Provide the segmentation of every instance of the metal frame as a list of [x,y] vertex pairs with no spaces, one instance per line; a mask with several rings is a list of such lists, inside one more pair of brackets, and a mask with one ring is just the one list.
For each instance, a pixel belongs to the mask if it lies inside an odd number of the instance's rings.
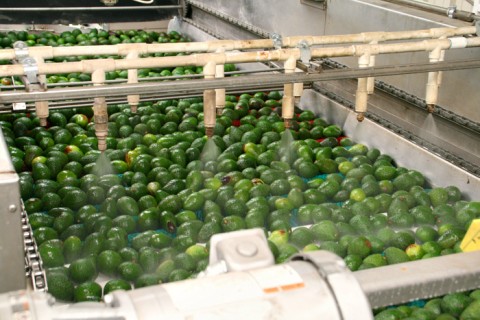
[[458,167],[403,137],[394,132],[367,118],[360,124],[356,119],[356,115],[352,110],[313,90],[306,90],[300,102],[300,107],[311,110],[328,121],[336,124],[343,128],[346,135],[354,137],[357,142],[366,144],[369,148],[377,148],[383,152],[392,156],[396,161],[397,165],[422,172],[431,186],[439,186],[456,185],[462,192],[464,197],[468,200],[480,199],[480,178]]
[[287,83],[293,83],[323,81],[342,79],[352,79],[399,74],[423,73],[430,71],[471,69],[480,67],[480,60],[472,60],[470,61],[442,62],[431,64],[415,64],[399,66],[390,66],[370,68],[333,70],[316,74],[298,73],[287,74],[257,75],[246,77],[235,77],[216,79],[191,80],[187,82],[169,82],[115,85],[74,88],[53,89],[45,92],[1,92],[0,97],[0,104],[30,101],[47,101],[73,99],[89,97],[122,96],[133,94],[150,94],[157,91],[162,98],[162,93],[197,94],[204,90],[219,88],[253,90],[262,88],[271,85],[279,85]]
[[0,194],[2,194],[2,199],[0,207],[0,272],[4,275],[0,277],[0,293],[26,288],[25,267],[25,258],[22,230],[22,208],[19,184],[19,178],[15,171],[9,155],[8,149],[4,139],[3,133],[0,128]]

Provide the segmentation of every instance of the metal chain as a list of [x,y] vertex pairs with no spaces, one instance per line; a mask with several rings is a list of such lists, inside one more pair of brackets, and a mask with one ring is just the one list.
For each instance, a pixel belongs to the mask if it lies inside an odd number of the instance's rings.
[[47,291],[47,284],[45,272],[43,266],[33,234],[28,218],[27,214],[22,201],[22,211],[21,215],[22,219],[22,230],[24,238],[25,265],[26,277],[30,277],[32,282],[33,288],[36,291]]
[[270,33],[262,29],[250,24],[244,22],[240,20],[218,11],[206,6],[199,1],[191,0],[187,0],[186,2],[191,5],[199,9],[215,16],[231,24],[239,27],[260,37],[265,38],[270,38]]
[[[480,176],[480,168],[458,156],[450,152],[443,149],[442,148],[423,139],[411,132],[402,128],[390,121],[384,119],[371,112],[367,112],[364,116],[399,135],[441,157],[459,167],[477,176]],[[324,88],[318,84],[314,84],[313,88],[320,93],[350,109],[354,110],[354,103],[347,99]]]
[[[375,87],[395,97],[405,101],[416,107],[421,109],[427,111],[427,105],[424,99],[422,99],[405,91],[394,86],[379,80],[375,80]],[[434,109],[433,114],[439,117],[449,121],[473,131],[476,133],[480,134],[480,124],[457,114],[440,106],[436,105]],[[333,68],[343,69],[347,67],[346,66],[330,59],[325,59],[321,62],[326,66]]]
[[225,38],[217,34],[205,27],[193,21],[192,19],[188,18],[182,18],[182,21],[187,23],[208,34],[214,37],[219,40],[224,40]]

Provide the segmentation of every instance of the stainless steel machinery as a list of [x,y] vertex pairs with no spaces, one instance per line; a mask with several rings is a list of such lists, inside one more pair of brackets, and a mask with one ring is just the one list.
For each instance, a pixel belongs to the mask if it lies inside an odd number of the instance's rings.
[[263,231],[259,229],[233,232],[212,237],[212,250],[209,267],[196,279],[161,285],[129,291],[116,291],[105,296],[103,303],[87,302],[66,306],[56,305],[50,296],[41,292],[14,291],[0,296],[0,314],[3,319],[93,319],[243,319],[247,317],[258,319],[290,319],[295,316],[304,319],[316,319],[323,317],[330,319],[374,319],[370,309],[429,296],[433,293],[441,294],[478,287],[478,265],[480,253],[474,252],[435,258],[436,262],[426,260],[406,263],[385,267],[379,272],[375,269],[350,273],[341,258],[334,254],[324,251],[296,255],[287,263],[273,266],[273,257],[268,247]]

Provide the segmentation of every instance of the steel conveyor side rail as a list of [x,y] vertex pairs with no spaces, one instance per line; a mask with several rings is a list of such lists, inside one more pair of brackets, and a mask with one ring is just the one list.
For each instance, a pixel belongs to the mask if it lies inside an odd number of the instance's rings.
[[0,7],[0,12],[31,12],[40,11],[53,12],[76,11],[107,11],[130,10],[153,10],[180,9],[183,7],[180,5],[158,5],[156,6],[110,6],[88,7]]
[[220,88],[242,90],[255,90],[266,86],[281,85],[289,83],[312,82],[345,79],[352,79],[429,72],[433,71],[470,69],[480,67],[480,60],[470,60],[466,61],[454,61],[420,64],[415,64],[396,66],[384,66],[380,67],[331,70],[313,74],[302,73],[258,75],[245,77],[235,77],[216,79],[191,80],[187,82],[176,81],[172,83],[168,82],[133,84],[72,88],[53,89],[45,92],[0,92],[0,104],[7,104],[16,102],[37,101],[49,101],[111,96],[124,96],[134,94],[139,95],[157,93],[160,99],[163,93],[168,94],[200,94],[204,90]]
[[6,145],[2,130],[0,128],[0,193],[2,196],[0,210],[0,215],[2,219],[0,226],[0,274],[0,293],[15,290],[23,289],[26,287],[24,246],[22,230],[22,206],[20,196],[19,176],[16,173],[11,161],[7,145]]
[[475,251],[466,253],[454,254],[433,258],[408,262],[354,272],[354,275],[365,293],[372,307],[375,308],[408,302],[409,301],[439,296],[450,293],[475,289],[480,287],[480,251]]

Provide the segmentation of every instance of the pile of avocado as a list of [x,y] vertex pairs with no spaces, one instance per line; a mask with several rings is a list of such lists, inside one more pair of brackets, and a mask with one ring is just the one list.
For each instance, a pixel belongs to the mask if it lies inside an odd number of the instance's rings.
[[[281,116],[281,93],[273,91],[226,97],[225,110],[217,119],[212,140],[219,156],[202,161],[202,151],[207,141],[203,123],[203,104],[200,98],[161,101],[141,104],[134,115],[128,105],[109,106],[107,149],[103,155],[98,151],[91,108],[68,109],[51,112],[45,129],[34,113],[1,115],[0,121],[14,166],[20,177],[21,193],[48,277],[49,292],[59,299],[67,301],[101,300],[102,295],[116,289],[130,289],[193,277],[208,265],[208,241],[213,234],[255,227],[264,228],[278,264],[300,251],[330,250],[343,258],[352,271],[459,252],[459,244],[470,222],[480,215],[480,203],[463,201],[460,190],[454,186],[429,188],[422,173],[397,166],[391,157],[342,135],[341,128],[296,107],[292,130],[286,131]],[[454,294],[429,301],[424,308],[409,305],[377,311],[377,319],[435,319],[439,313],[459,314],[478,307],[478,291],[470,293]],[[112,278],[103,287],[95,281],[99,273]],[[451,299],[463,307],[450,307]]]
[[[163,32],[136,30],[118,30],[109,32],[104,30],[92,29],[83,34],[81,29],[73,29],[59,34],[48,31],[41,32],[11,31],[4,33],[0,32],[0,49],[12,48],[13,44],[17,41],[23,41],[29,46],[73,46],[110,45],[122,43],[164,43],[187,42],[191,41],[188,37],[175,31]],[[160,68],[138,69],[138,78],[178,76],[186,75],[202,74],[204,68],[187,66],[183,67],[179,66],[174,68]],[[76,83],[86,81],[91,81],[91,74],[75,72],[66,74],[61,73],[47,76],[47,83]],[[110,58],[116,59],[120,58],[119,56],[97,55],[92,54],[91,56],[78,56],[56,57],[51,60],[53,62],[71,62],[89,59]],[[106,80],[124,79],[128,78],[128,70],[106,71]],[[0,79],[0,86],[21,85],[23,81],[18,77],[4,77]],[[154,57],[184,55],[187,53],[162,53],[160,52],[150,55]],[[235,66],[232,64],[225,64],[225,72],[235,71]],[[1,60],[0,64],[9,64],[12,62],[7,60]]]
[[[209,240],[213,234],[249,228],[264,228],[277,263],[283,262],[297,252],[322,249],[331,251],[342,257],[352,271],[461,252],[459,245],[471,221],[480,216],[480,202],[462,201],[462,194],[456,186],[430,187],[421,172],[398,166],[390,156],[344,136],[341,128],[315,116],[313,112],[296,108],[292,128],[286,131],[281,115],[281,92],[273,91],[227,95],[224,112],[218,117],[208,149],[215,157],[201,155],[207,142],[203,120],[203,103],[201,98],[194,98],[141,103],[134,115],[128,105],[109,105],[107,149],[103,155],[98,151],[91,107],[50,111],[47,128],[39,126],[39,120],[34,113],[0,114],[0,123],[14,166],[20,177],[21,194],[47,274],[49,292],[58,299],[66,301],[97,301],[111,290],[136,288],[194,277],[207,266]],[[377,319],[478,319],[479,290],[452,294],[423,303],[411,304],[375,311]],[[99,273],[110,278],[103,286],[96,282]]]

